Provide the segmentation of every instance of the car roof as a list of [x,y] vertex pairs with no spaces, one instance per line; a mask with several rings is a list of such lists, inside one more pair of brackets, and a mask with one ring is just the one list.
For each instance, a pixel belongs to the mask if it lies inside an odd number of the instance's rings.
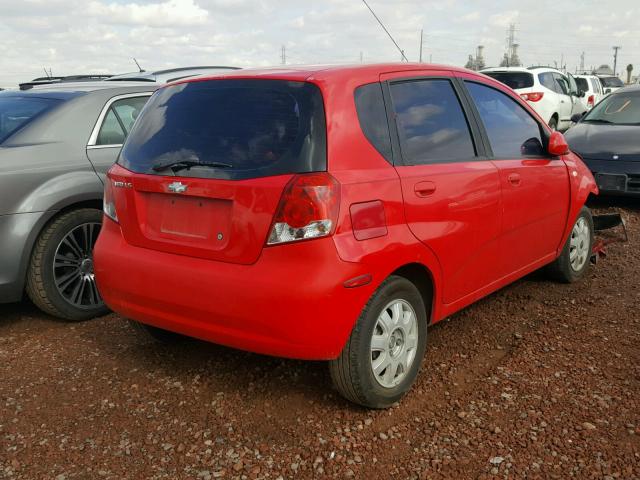
[[480,76],[477,72],[454,66],[422,63],[411,63],[404,62],[400,63],[358,64],[324,65],[308,65],[246,69],[218,73],[213,75],[205,75],[181,80],[173,84],[189,83],[217,79],[243,79],[252,78],[275,79],[283,79],[295,81],[305,81],[309,80],[324,81],[337,80],[348,76],[353,79],[369,82],[374,81],[380,74],[387,73],[436,70],[440,71],[461,72],[471,73]]
[[134,72],[113,76],[105,80],[109,82],[134,81],[155,82],[164,83],[181,79],[186,77],[200,75],[210,73],[217,73],[217,71],[230,71],[239,70],[239,67],[225,66],[194,66],[190,67],[183,67],[152,71]]
[[84,82],[62,83],[37,86],[21,92],[26,94],[29,92],[82,92],[86,93],[94,91],[98,91],[113,90],[118,92],[122,89],[121,93],[145,91],[153,91],[161,85],[154,82],[124,82],[110,83],[103,81],[96,82]]

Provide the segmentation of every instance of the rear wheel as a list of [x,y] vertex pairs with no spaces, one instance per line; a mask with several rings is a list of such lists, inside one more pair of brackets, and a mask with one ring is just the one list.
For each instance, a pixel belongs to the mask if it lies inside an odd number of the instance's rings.
[[331,377],[338,391],[350,401],[370,408],[385,408],[397,401],[409,390],[416,378],[426,348],[427,318],[424,302],[420,293],[413,283],[402,277],[390,276],[372,296],[362,312],[340,356],[329,364]]
[[574,224],[560,256],[550,265],[550,269],[553,276],[559,280],[566,283],[571,283],[576,281],[583,277],[589,266],[594,239],[593,221],[590,210],[586,207],[583,207]]
[[106,314],[108,311],[98,291],[93,270],[93,249],[101,227],[102,211],[87,208],[70,211],[54,219],[39,236],[33,251],[28,271],[26,291],[33,303],[47,313],[69,321],[80,321]]

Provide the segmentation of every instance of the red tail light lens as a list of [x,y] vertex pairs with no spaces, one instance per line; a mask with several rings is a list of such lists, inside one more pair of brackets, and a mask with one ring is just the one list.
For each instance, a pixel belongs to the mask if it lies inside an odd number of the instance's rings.
[[590,95],[588,98],[587,102],[588,106],[594,106],[595,101],[595,97],[594,95]]
[[333,233],[337,219],[339,206],[339,184],[329,173],[313,173],[311,174],[296,175],[286,186],[279,203],[267,243],[267,245],[272,245],[327,236]]
[[543,97],[544,96],[544,92],[533,92],[531,93],[527,93],[521,94],[521,99],[522,97],[525,101],[536,102],[540,101]]
[[117,212],[116,212],[114,195],[113,188],[113,181],[108,175],[105,182],[104,194],[103,199],[103,210],[105,215],[113,221],[118,222]]

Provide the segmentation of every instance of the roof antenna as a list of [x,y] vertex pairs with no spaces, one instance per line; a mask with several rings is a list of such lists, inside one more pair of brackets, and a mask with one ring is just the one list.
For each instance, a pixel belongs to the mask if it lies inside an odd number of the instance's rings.
[[51,78],[51,76],[49,72],[47,71],[46,67],[43,67],[43,68],[45,72],[46,77],[49,79]]
[[407,62],[408,62],[408,60],[404,52],[395,40],[382,22],[378,17],[373,10],[369,5],[366,0],[362,0],[365,5],[369,10],[374,17],[378,22],[382,28],[387,34],[398,50],[401,54],[402,59]]
[[140,74],[141,73],[145,72],[145,70],[141,68],[141,67],[137,60],[135,59],[137,58],[133,58],[133,60],[137,66],[139,70]]

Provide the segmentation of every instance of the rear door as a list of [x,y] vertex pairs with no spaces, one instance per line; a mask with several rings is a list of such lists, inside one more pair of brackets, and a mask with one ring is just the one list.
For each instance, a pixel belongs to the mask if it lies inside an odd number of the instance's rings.
[[145,92],[132,94],[120,95],[109,100],[101,112],[92,133],[87,146],[87,155],[103,182],[107,171],[116,161],[121,148],[137,117],[153,92]]
[[485,157],[474,122],[466,117],[459,91],[449,72],[428,72],[429,77],[406,78],[407,72],[383,75],[389,109],[394,149],[400,154],[395,166],[401,181],[406,219],[414,235],[434,252],[440,261],[443,277],[443,301],[448,304],[460,299],[487,285],[498,278],[499,236],[501,225],[501,206],[499,173],[495,165]]
[[499,168],[503,207],[503,220],[501,238],[501,266],[503,275],[509,275],[543,259],[551,259],[555,254],[566,225],[570,196],[569,178],[566,166],[561,158],[549,156],[546,150],[542,127],[518,101],[500,90],[482,83],[465,80],[465,85],[482,123],[481,127],[486,133],[486,142],[494,164]]
[[326,171],[326,125],[322,95],[319,87],[310,83],[284,80],[223,79],[170,85],[159,89],[146,106],[122,148],[117,167],[109,173],[113,181],[115,201],[123,237],[131,245],[193,257],[243,264],[255,263],[262,251],[283,190],[293,174]]

